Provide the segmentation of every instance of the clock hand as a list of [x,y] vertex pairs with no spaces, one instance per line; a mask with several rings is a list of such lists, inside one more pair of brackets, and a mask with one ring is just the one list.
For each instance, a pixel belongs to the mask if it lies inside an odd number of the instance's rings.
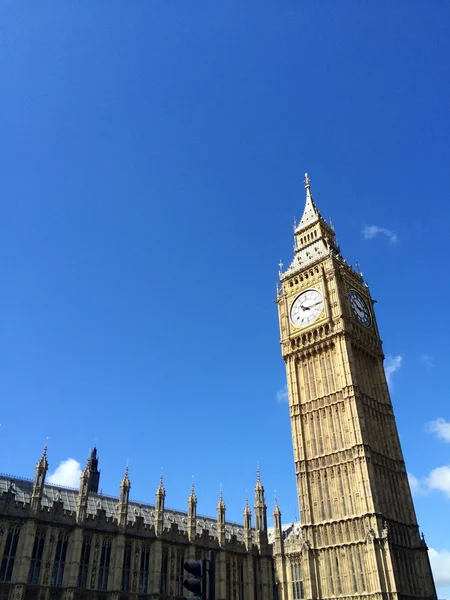
[[313,307],[322,303],[322,301],[320,301],[313,304],[308,305],[310,306],[303,306],[302,304],[302,308],[304,308],[304,310],[309,310]]

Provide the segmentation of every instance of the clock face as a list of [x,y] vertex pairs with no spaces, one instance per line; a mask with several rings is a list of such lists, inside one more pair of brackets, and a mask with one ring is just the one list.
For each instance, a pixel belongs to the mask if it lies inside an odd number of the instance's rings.
[[357,319],[363,326],[368,327],[371,325],[371,317],[370,312],[365,302],[359,294],[354,290],[349,290],[349,298],[351,309],[353,313]]
[[300,294],[293,303],[291,309],[291,322],[297,327],[304,327],[314,322],[322,312],[324,304],[323,297],[320,291],[316,289],[309,289]]

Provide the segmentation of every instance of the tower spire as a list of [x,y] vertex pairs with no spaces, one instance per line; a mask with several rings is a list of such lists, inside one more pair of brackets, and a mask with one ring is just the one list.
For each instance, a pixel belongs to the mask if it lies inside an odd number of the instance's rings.
[[120,493],[118,509],[118,518],[119,526],[124,527],[126,526],[128,518],[128,514],[129,496],[131,486],[129,476],[129,467],[127,462],[124,476],[120,486]]
[[33,489],[31,498],[31,502],[33,510],[38,510],[41,505],[41,501],[44,489],[45,479],[48,470],[47,449],[47,439],[41,457],[36,465],[34,482],[33,483]]
[[300,222],[294,229],[294,259],[286,271],[279,273],[281,281],[300,272],[304,268],[321,260],[328,256],[340,254],[334,231],[330,225],[324,220],[314,202],[311,190],[311,180],[306,172],[304,182],[306,193],[306,198],[303,213]]
[[304,181],[306,193],[306,198],[305,205],[302,217],[296,229],[298,231],[306,228],[322,219],[322,218],[313,200],[311,189],[311,180],[306,172]]
[[246,491],[245,507],[243,512],[244,520],[244,542],[246,547],[248,551],[252,546],[252,537],[251,516],[251,512],[248,501],[247,489]]
[[163,474],[161,468],[161,472],[159,485],[156,491],[155,516],[154,520],[155,522],[155,527],[156,535],[161,535],[163,530],[164,524],[164,512],[165,498],[166,494],[163,482]]
[[195,493],[194,482],[194,476],[192,476],[192,481],[191,490],[190,494],[188,498],[188,535],[190,542],[196,537],[196,514],[197,498]]
[[219,501],[217,507],[217,524],[218,542],[221,547],[225,542],[225,513],[226,507],[223,499],[223,495],[222,484],[220,484],[220,488]]

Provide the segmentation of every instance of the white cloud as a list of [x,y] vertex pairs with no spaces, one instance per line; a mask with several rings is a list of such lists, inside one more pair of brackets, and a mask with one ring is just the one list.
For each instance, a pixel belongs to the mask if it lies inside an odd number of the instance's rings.
[[446,465],[433,469],[430,473],[427,479],[427,483],[429,490],[439,490],[445,493],[450,498],[450,466]]
[[398,371],[402,367],[403,358],[400,354],[396,356],[387,356],[385,362],[384,369],[385,367],[385,372],[388,384],[391,385],[392,381],[392,377],[394,373]]
[[422,354],[420,358],[420,360],[427,368],[431,368],[434,367],[434,360],[432,356],[427,354]]
[[285,386],[276,393],[276,402],[279,403],[287,402],[288,400],[288,396],[287,383]]
[[431,564],[436,586],[441,587],[446,586],[450,586],[450,551],[446,550],[437,551],[433,548],[429,548],[429,555]]
[[448,422],[443,418],[439,418],[426,424],[425,428],[428,432],[436,434],[438,438],[442,440],[447,443],[450,443],[450,422]]
[[371,225],[369,226],[365,226],[362,231],[362,234],[365,239],[372,239],[380,234],[384,235],[388,238],[390,243],[395,243],[398,241],[398,237],[395,233],[388,229],[384,227],[380,227],[375,225]]
[[78,488],[79,486],[79,481],[81,473],[80,463],[72,458],[62,461],[55,470],[55,471],[48,476],[47,480],[49,483],[64,486]]

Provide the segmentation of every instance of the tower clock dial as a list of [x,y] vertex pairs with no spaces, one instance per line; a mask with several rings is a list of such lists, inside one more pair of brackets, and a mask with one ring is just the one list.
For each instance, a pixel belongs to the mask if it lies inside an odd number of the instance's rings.
[[371,323],[371,317],[370,312],[365,302],[361,296],[354,290],[349,290],[349,298],[351,309],[353,313],[361,324],[366,327],[370,327]]
[[316,289],[309,289],[300,294],[293,303],[290,311],[292,323],[297,327],[305,327],[313,323],[320,315],[323,309],[324,303],[322,293]]

